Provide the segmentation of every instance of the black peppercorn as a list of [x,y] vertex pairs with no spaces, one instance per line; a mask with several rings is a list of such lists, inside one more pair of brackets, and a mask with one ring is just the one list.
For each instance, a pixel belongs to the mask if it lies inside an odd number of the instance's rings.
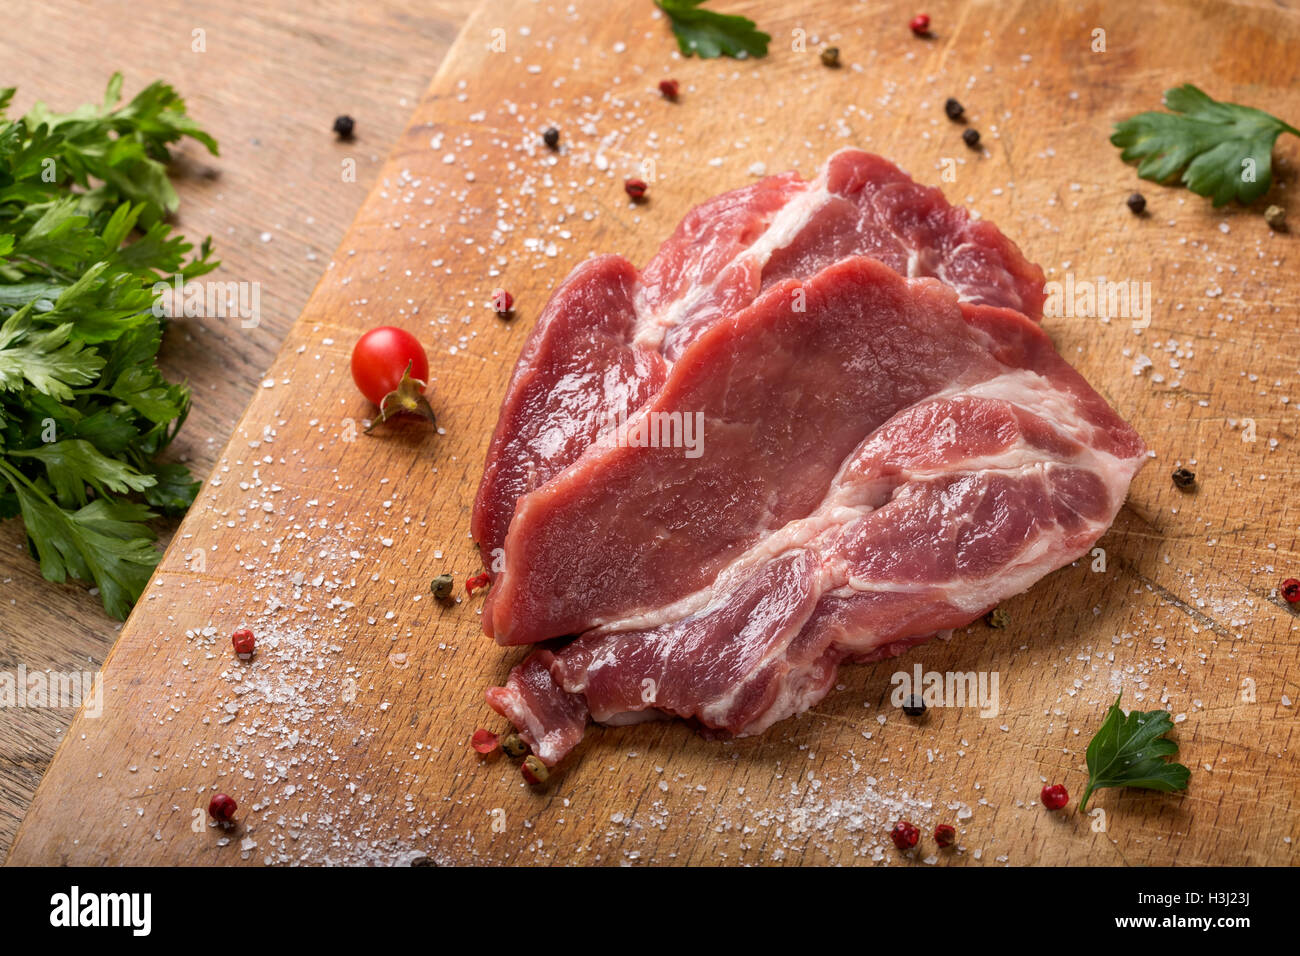
[[554,127],[550,127],[545,130],[542,137],[544,142],[547,147],[553,150],[557,149],[560,141],[560,133],[558,129]]
[[1172,473],[1171,478],[1176,487],[1184,490],[1192,488],[1194,486],[1196,479],[1195,473],[1184,467],[1179,467]]
[[980,139],[980,135],[978,131],[972,128],[968,128],[962,133],[962,138],[966,145],[971,148],[975,148],[979,145]]
[[1130,195],[1126,202],[1128,207],[1134,215],[1140,215],[1145,211],[1146,203],[1145,197],[1141,194],[1136,192]]
[[355,125],[353,118],[347,115],[340,115],[335,118],[332,129],[335,134],[341,139],[351,139],[354,133]]
[[958,121],[964,116],[964,108],[960,102],[954,98],[949,97],[944,104],[944,109],[947,116],[950,120]]
[[921,716],[925,713],[926,707],[922,697],[914,694],[909,696],[903,703],[902,707],[903,713],[910,717],[917,717]]

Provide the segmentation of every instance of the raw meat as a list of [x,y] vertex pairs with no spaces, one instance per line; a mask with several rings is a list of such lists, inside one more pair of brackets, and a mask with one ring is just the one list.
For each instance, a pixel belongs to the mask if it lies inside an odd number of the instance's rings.
[[672,363],[713,324],[750,304],[760,292],[788,278],[805,278],[848,255],[868,255],[906,276],[936,276],[952,286],[964,301],[1012,308],[1039,320],[1043,303],[1043,273],[990,223],[971,220],[964,209],[949,205],[939,190],[919,185],[886,159],[849,148],[833,155],[816,178],[807,182],[790,172],[717,196],[692,210],[640,275],[624,258],[606,255],[581,264],[553,295],[526,344],[504,398],[475,505],[471,528],[489,571],[495,570],[517,500],[572,465],[608,423],[631,414],[663,386]]
[[521,498],[505,543],[505,573],[498,575],[488,628],[501,643],[529,643],[575,634],[576,640],[531,655],[488,699],[550,764],[578,742],[588,716],[609,724],[672,713],[729,734],[755,733],[819,700],[832,687],[839,662],[882,657],[968,622],[1086,551],[1112,521],[1146,452],[1140,438],[1059,356],[1039,327],[1012,310],[959,302],[955,291],[933,280],[906,280],[874,260],[852,256],[805,281],[787,280],[697,338],[675,363],[668,381],[635,417],[702,411],[706,453],[692,461],[680,449],[597,444],[545,485]]
[[[879,157],[845,149],[810,182],[787,173],[717,197],[692,211],[641,274],[616,255],[586,261],[556,291],[527,342],[506,393],[471,525],[495,581],[483,610],[485,631],[503,645],[539,645],[487,699],[550,765],[579,743],[589,720],[617,724],[676,715],[719,734],[750,734],[809,707],[828,693],[840,662],[876,660],[964,624],[1088,550],[1113,519],[1146,452],[1138,435],[1059,357],[1040,327],[1043,273],[991,224],[974,220]],[[695,422],[699,447],[680,447]]]

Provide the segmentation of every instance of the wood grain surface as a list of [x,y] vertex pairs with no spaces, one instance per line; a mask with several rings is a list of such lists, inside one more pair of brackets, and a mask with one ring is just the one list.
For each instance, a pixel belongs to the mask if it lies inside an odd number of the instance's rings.
[[[19,87],[11,115],[22,113],[38,98],[61,110],[100,100],[110,74],[122,71],[128,97],[156,78],[168,80],[186,97],[192,115],[220,141],[219,158],[189,142],[182,146],[173,171],[181,205],[176,227],[196,242],[211,234],[223,268],[212,277],[260,284],[260,322],[254,329],[218,319],[179,320],[165,339],[159,363],[170,379],[190,382],[195,397],[191,414],[173,449],[201,478],[206,477],[378,172],[425,87],[477,0],[334,0],[253,7],[241,2],[8,0],[4,17],[24,28],[0,31],[1,84]],[[19,522],[0,522],[0,672],[98,669],[121,628],[82,583],[46,583],[28,552]],[[0,709],[0,857],[5,851],[75,708]],[[351,143],[337,142],[329,129],[339,112],[357,120],[357,135]],[[355,160],[355,179],[343,179],[341,163]],[[176,524],[158,524],[165,541]],[[200,29],[204,50],[193,49]]]
[[[683,60],[649,0],[592,5],[512,0],[479,8],[455,44],[231,438],[104,668],[102,714],[80,713],[41,785],[9,856],[9,863],[888,863],[897,865],[1292,863],[1300,816],[1296,806],[1297,616],[1276,593],[1279,581],[1297,573],[1297,261],[1293,235],[1269,231],[1260,212],[1271,201],[1300,219],[1294,200],[1299,141],[1278,142],[1274,189],[1257,208],[1215,208],[1184,190],[1141,183],[1106,140],[1115,119],[1157,106],[1163,88],[1192,81],[1216,96],[1300,118],[1294,59],[1300,17],[1276,5],[1203,3],[932,3],[933,38],[909,34],[910,8],[888,4],[727,2],[775,37],[769,57],[747,62]],[[890,662],[847,668],[822,704],[756,738],[709,742],[676,721],[593,731],[540,791],[525,786],[512,760],[478,757],[467,744],[475,727],[503,728],[481,697],[522,654],[498,648],[480,634],[480,595],[465,598],[463,580],[480,569],[468,535],[469,510],[499,400],[522,341],[556,282],[591,252],[618,252],[642,265],[692,204],[768,170],[809,173],[845,144],[880,152],[997,223],[1054,279],[1150,282],[1151,325],[1078,316],[1045,321],[1059,348],[1143,435],[1155,453],[1098,554],[1060,570],[1006,605],[1007,628],[977,624]],[[1082,793],[1085,743],[1120,691],[1127,707],[1170,709],[1192,786],[1185,794],[1101,791],[1095,816],[1045,812],[1036,799],[1045,781]],[[413,421],[358,438],[354,427],[371,411],[349,383],[347,354],[359,331],[386,322],[417,332],[430,352],[438,434]],[[914,721],[890,705],[891,675],[914,668],[998,675],[998,714],[938,707]],[[240,801],[237,829],[208,826],[201,810],[218,789]],[[900,857],[886,833],[903,816],[926,833],[919,853]],[[984,147],[968,151],[942,103],[958,96]],[[246,664],[232,658],[227,635],[242,624],[259,632],[259,654]],[[428,596],[429,579],[446,570],[457,576],[457,602],[445,608]],[[485,305],[499,285],[515,294],[517,316],[502,322]],[[958,826],[959,847],[938,853],[928,832],[941,821]],[[648,172],[650,201],[631,206],[621,182]],[[1176,490],[1169,473],[1180,464],[1198,472],[1194,492]],[[654,84],[670,74],[683,83],[679,103],[662,100]],[[551,155],[537,137],[548,124],[562,129],[563,149]],[[1148,197],[1147,215],[1131,216],[1123,201],[1136,188]],[[843,67],[828,70],[816,54],[827,43],[839,46]]]

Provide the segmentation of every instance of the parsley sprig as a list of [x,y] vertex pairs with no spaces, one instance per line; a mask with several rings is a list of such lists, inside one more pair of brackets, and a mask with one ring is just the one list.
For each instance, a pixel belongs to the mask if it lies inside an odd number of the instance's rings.
[[1181,172],[1181,181],[1197,194],[1212,198],[1216,208],[1235,198],[1243,204],[1252,202],[1267,192],[1271,182],[1271,153],[1278,136],[1285,132],[1300,136],[1300,130],[1261,110],[1232,103],[1216,101],[1195,86],[1188,84],[1165,91],[1164,103],[1172,112],[1144,112],[1117,123],[1110,142],[1121,148],[1124,161],[1139,160],[1138,176],[1163,184]]
[[1169,712],[1163,710],[1123,713],[1117,701],[1110,707],[1101,726],[1087,748],[1086,759],[1090,778],[1080,801],[1079,810],[1084,812],[1089,798],[1096,789],[1116,787],[1132,787],[1165,791],[1179,791],[1187,788],[1191,772],[1185,765],[1166,759],[1177,753],[1179,745],[1163,736],[1174,728]]
[[702,7],[703,0],[655,0],[656,4],[668,17],[682,54],[687,57],[697,54],[703,59],[715,58],[721,55],[737,58],[766,56],[770,35],[757,30],[754,22],[742,16],[717,13]]
[[140,594],[160,556],[148,521],[158,512],[181,513],[192,501],[199,487],[184,466],[157,460],[183,423],[189,408],[189,389],[165,380],[155,363],[164,328],[152,311],[154,282],[197,277],[216,267],[205,239],[196,256],[165,220],[179,204],[166,172],[170,144],[189,136],[215,154],[218,145],[187,116],[184,102],[172,87],[157,81],[120,106],[122,77],[114,74],[103,101],[61,115],[38,103],[21,119],[4,115],[15,90],[0,90],[0,518],[20,517],[44,577],[54,582],[73,577],[96,583],[107,613],[122,619]]

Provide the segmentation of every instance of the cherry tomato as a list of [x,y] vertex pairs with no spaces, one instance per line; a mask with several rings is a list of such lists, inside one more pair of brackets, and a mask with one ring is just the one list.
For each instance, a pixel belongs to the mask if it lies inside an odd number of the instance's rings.
[[427,384],[429,372],[428,359],[422,346],[412,334],[400,328],[388,326],[381,326],[368,331],[355,344],[351,357],[351,372],[358,389],[374,404],[381,405],[385,397],[396,391],[405,373],[410,367],[410,377]]

